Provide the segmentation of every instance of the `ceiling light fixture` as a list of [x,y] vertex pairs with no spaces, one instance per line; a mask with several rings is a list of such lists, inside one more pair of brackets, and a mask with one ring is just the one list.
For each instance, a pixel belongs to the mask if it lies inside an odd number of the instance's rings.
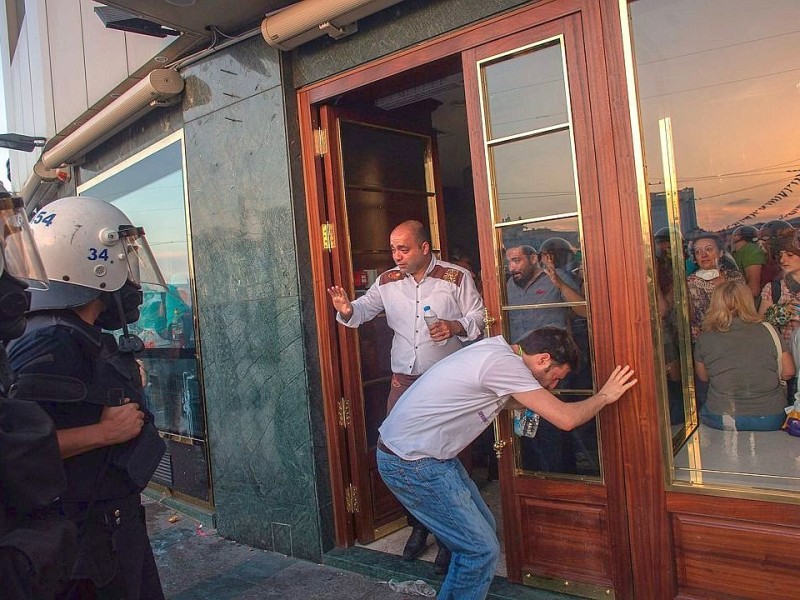
[[405,90],[380,98],[375,101],[375,105],[383,110],[391,110],[433,97],[438,94],[458,88],[463,86],[463,81],[460,74],[454,74],[441,79],[422,84],[409,89]]

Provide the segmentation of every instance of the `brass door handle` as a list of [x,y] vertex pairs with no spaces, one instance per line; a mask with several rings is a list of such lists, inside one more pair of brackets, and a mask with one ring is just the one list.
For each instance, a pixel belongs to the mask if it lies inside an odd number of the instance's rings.
[[496,321],[496,319],[490,315],[487,308],[484,308],[484,320],[483,318],[484,326],[484,337],[491,337],[491,327]]
[[496,440],[493,445],[493,448],[496,454],[497,459],[500,460],[502,456],[504,448],[508,445],[507,440]]
[[495,440],[493,444],[493,448],[496,454],[497,459],[500,460],[502,456],[504,449],[510,444],[510,440],[505,440],[501,438],[499,423],[498,418],[500,417],[495,417],[494,422],[493,420],[494,436]]

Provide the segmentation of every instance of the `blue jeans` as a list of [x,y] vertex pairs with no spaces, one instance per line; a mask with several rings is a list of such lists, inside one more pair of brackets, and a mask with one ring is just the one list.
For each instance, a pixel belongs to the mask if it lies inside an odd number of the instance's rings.
[[704,405],[700,411],[700,421],[711,428],[722,430],[749,431],[776,431],[781,429],[786,417],[785,413],[775,415],[753,416],[748,416],[738,415],[727,420],[721,415],[713,413]]
[[407,461],[377,449],[377,465],[384,482],[407,509],[445,544],[452,554],[449,570],[437,598],[441,600],[483,600],[487,596],[500,552],[495,520],[475,485],[458,459],[442,460],[427,458],[414,461]]

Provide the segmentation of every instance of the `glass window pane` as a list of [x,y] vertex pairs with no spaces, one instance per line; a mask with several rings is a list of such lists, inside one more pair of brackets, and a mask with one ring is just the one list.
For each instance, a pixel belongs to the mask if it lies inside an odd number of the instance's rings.
[[569,130],[550,133],[527,139],[509,142],[490,148],[490,156],[494,174],[494,181],[499,221],[515,221],[577,212],[577,203],[572,149]]
[[343,153],[345,183],[347,186],[384,188],[433,192],[428,187],[425,168],[428,149],[428,138],[378,127],[343,121],[341,125],[342,147],[346,147],[348,151]]
[[[524,411],[512,411],[512,417],[515,421],[515,446],[518,450],[516,457],[517,469],[526,472],[531,472],[576,475],[591,478],[600,478],[600,472],[597,427],[597,420],[594,419],[571,431],[563,431],[543,419],[539,419],[535,427],[521,428],[519,424],[526,425],[526,416]],[[586,395],[560,394],[560,398],[565,402],[586,400]],[[527,437],[533,433],[534,437]]]
[[[800,363],[800,353],[786,354],[799,339],[800,322],[794,305],[800,302],[800,245],[795,234],[800,224],[800,159],[795,138],[800,122],[797,86],[800,4],[786,1],[757,4],[742,2],[688,4],[675,0],[638,0],[630,5],[650,201],[661,356],[670,417],[668,434],[674,443],[674,480],[693,484],[756,487],[763,489],[800,490],[800,463],[785,458],[796,455],[795,440],[780,430],[788,403],[778,372],[794,390],[797,385],[787,366]],[[771,321],[780,335],[780,352],[768,330],[759,321]],[[674,165],[661,152],[670,139]],[[779,356],[785,356],[789,365],[779,365]],[[712,32],[697,37],[696,31]]]
[[195,345],[193,294],[191,288],[183,180],[181,143],[176,141],[93,186],[83,190],[82,194],[104,199],[118,206],[136,226],[144,228],[150,246],[167,283],[167,289],[144,289],[139,321],[131,325],[131,332],[142,338],[146,349],[138,356],[143,366],[143,381],[146,399],[159,430],[198,440],[205,440],[205,424]]
[[489,140],[567,123],[569,119],[565,87],[561,44],[557,42],[489,65],[483,69],[485,91],[489,118]]

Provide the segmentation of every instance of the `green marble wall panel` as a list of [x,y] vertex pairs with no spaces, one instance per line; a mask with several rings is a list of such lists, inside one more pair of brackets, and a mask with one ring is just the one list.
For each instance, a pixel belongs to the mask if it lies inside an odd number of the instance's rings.
[[182,72],[185,83],[182,107],[185,121],[190,121],[270,89],[281,86],[280,62],[277,51],[266,44],[262,37],[258,35],[221,51],[210,58],[187,66]]
[[192,78],[187,97],[185,135],[189,200],[212,475],[218,527],[222,535],[259,547],[307,558],[319,558],[327,536],[329,495],[325,495],[328,472],[319,470],[321,447],[312,432],[304,327],[298,270],[299,259],[289,165],[285,110],[278,53],[255,38],[232,47],[186,70]]
[[523,4],[532,4],[531,0],[407,0],[359,21],[357,33],[338,41],[328,37],[320,38],[302,46],[292,52],[294,72],[293,83],[296,88],[309,84],[399,50]]

